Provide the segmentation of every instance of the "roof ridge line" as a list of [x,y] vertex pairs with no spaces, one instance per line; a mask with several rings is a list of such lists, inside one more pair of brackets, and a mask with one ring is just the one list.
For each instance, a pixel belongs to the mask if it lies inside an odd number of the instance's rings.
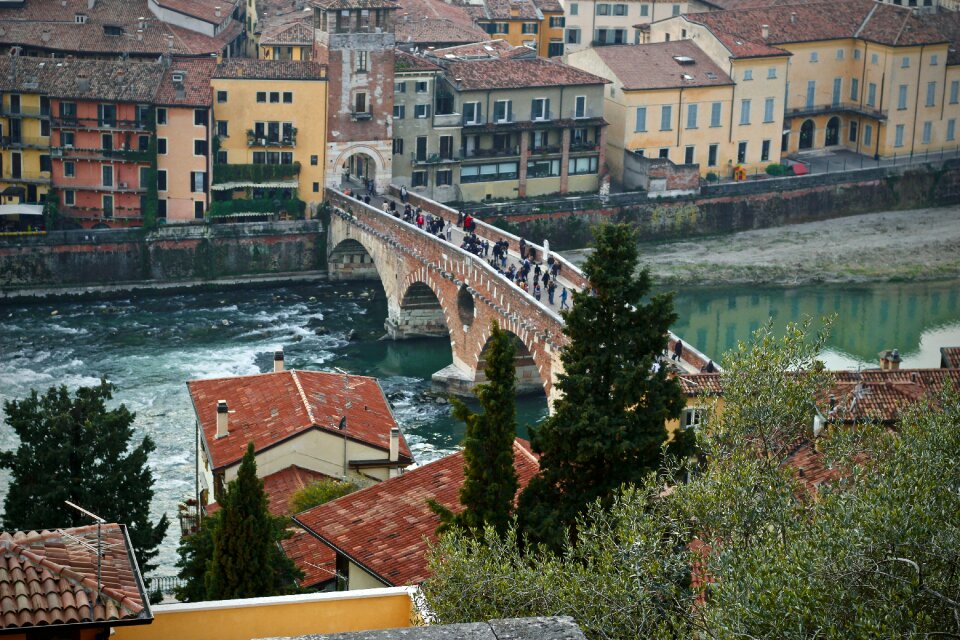
[[303,402],[311,425],[317,425],[313,413],[312,408],[301,383],[298,377],[295,369],[291,369],[290,372],[300,396]]
[[[859,38],[863,30],[864,30],[876,11],[880,3],[875,3],[871,8],[869,13],[855,32],[853,36],[855,38]],[[897,40],[899,39],[900,33],[897,34]],[[901,30],[902,33],[902,27]]]
[[528,450],[520,444],[516,437],[513,442],[513,447],[520,450],[524,455],[539,466],[539,462],[535,456]]

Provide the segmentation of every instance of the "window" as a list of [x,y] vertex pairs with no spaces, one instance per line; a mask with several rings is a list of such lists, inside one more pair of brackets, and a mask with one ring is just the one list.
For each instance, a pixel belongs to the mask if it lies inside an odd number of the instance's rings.
[[839,106],[841,100],[842,84],[842,78],[834,78],[833,82],[832,91],[831,103],[833,107]]
[[927,121],[923,123],[922,136],[922,144],[930,144],[932,136],[932,121]]
[[311,155],[310,158],[310,165],[313,166],[317,166],[318,164],[318,155]]
[[742,164],[746,162],[747,152],[747,142],[740,142],[738,145],[737,160],[738,164]]
[[527,173],[528,178],[555,177],[560,175],[560,170],[561,160],[533,160],[528,162]]
[[930,66],[937,66],[939,61],[939,59],[938,54],[932,54],[930,58]]
[[907,56],[903,56],[901,62],[901,68],[905,69],[910,67],[910,58]]
[[428,146],[428,136],[418,136],[415,141],[416,148],[415,155],[416,161],[423,162],[427,160],[428,154],[427,148]]
[[669,159],[669,148],[660,148],[658,153],[658,157],[662,159]]
[[777,77],[777,71],[775,67],[769,67],[768,69],[767,78],[770,79],[776,79]]
[[204,215],[204,203],[201,201],[194,201],[194,217],[199,220],[203,219]]
[[436,186],[445,186],[452,185],[452,177],[453,173],[452,170],[446,169],[448,170],[438,170],[436,173]]
[[643,17],[647,17],[649,14],[649,5],[647,4],[641,4],[640,7],[640,15]]
[[364,92],[357,92],[355,95],[354,113],[367,113],[366,93]]
[[20,95],[16,94],[11,94],[9,97],[10,108],[9,106],[10,113],[15,114],[19,114],[21,111],[21,99]]
[[511,101],[509,100],[498,100],[494,102],[494,110],[493,117],[495,122],[502,123],[510,122],[512,114]]
[[168,121],[167,114],[167,108],[157,108],[156,114],[156,118],[157,124],[166,125]]
[[614,4],[613,7],[613,16],[626,16],[628,12],[626,4]]
[[853,56],[854,60],[860,60],[861,56],[861,51],[858,49],[854,49],[853,52]]
[[69,190],[64,192],[64,206],[71,206],[75,204],[75,191]]
[[515,180],[518,176],[518,162],[507,162],[467,166],[461,167],[461,183],[469,183],[503,180]]
[[950,104],[957,104],[960,97],[960,81],[956,80],[952,80],[950,87]]
[[448,160],[453,159],[453,136],[449,135],[441,135],[439,138],[439,155],[441,159]]
[[686,146],[685,149],[684,160],[684,164],[689,165],[694,164],[695,148],[694,146]]
[[715,102],[711,104],[711,123],[710,125],[712,128],[721,127],[722,102]]
[[72,161],[66,161],[63,163],[64,173],[64,177],[71,177],[69,178],[75,177],[76,173],[75,172],[75,163]]
[[574,117],[577,118],[582,118],[586,117],[586,96],[576,96],[575,100]]
[[898,88],[898,102],[897,106],[898,110],[905,110],[907,107],[907,93],[908,89],[907,85],[900,84]]
[[745,69],[743,72],[743,78],[741,78],[745,81],[752,81],[753,77],[752,76],[752,69]]
[[851,101],[855,102],[859,101],[859,78],[851,78],[851,86],[850,97]]
[[809,60],[812,63],[817,63],[819,58],[818,56],[818,52],[815,51],[810,53]]
[[936,81],[932,81],[927,83],[926,101],[926,107],[935,107],[936,85],[937,85]]
[[208,145],[206,140],[198,139],[200,140],[194,140],[193,152],[195,156],[206,156],[208,151]]
[[551,16],[549,19],[549,24],[550,28],[563,28],[565,25],[565,18],[562,16]]
[[581,33],[579,28],[566,28],[566,44],[579,44],[581,41]]
[[227,151],[223,150],[218,150],[216,154],[215,162],[219,164],[226,164],[228,161],[228,156]]
[[228,92],[223,90],[219,90],[216,92],[217,98],[217,103],[226,103],[228,100]]
[[463,116],[465,124],[481,124],[481,108],[479,102],[463,103]]
[[593,157],[571,158],[568,163],[568,175],[574,175],[593,174],[598,172],[598,156],[591,156]]
[[61,145],[66,148],[73,148],[75,141],[75,136],[73,132],[61,131],[60,136]]
[[101,134],[101,149],[108,151],[113,151],[113,138],[112,134]]
[[139,172],[139,180],[138,185],[142,188],[147,188],[149,180],[148,180],[150,168],[148,167],[140,167]]
[[44,137],[50,137],[50,121],[45,119],[40,121],[40,135]]
[[764,123],[770,123],[774,121],[774,116],[775,98],[766,98],[764,102]]
[[405,115],[405,105],[394,105],[393,111],[393,115],[394,119],[404,119]]
[[810,108],[814,106],[816,91],[816,80],[809,80],[807,84],[806,99],[806,107]]
[[413,171],[412,174],[412,187],[424,187],[428,186],[428,173],[425,171]]
[[698,106],[695,102],[688,105],[687,118],[687,129],[697,129],[698,111]]
[[157,201],[157,217],[160,219],[166,219],[167,215],[167,201],[162,199]]
[[266,103],[267,101],[267,96],[266,92],[262,91],[258,91],[257,93],[256,91],[256,102],[259,103]]
[[157,170],[157,187],[158,191],[167,191],[167,170]]
[[406,81],[395,81],[395,93],[406,93]]
[[954,141],[955,137],[956,119],[950,119],[947,121],[946,132],[946,141]]
[[167,138],[157,138],[157,151],[158,155],[167,155]]
[[427,81],[415,81],[415,93],[428,93],[428,85]]
[[647,130],[646,125],[646,121],[647,111],[646,107],[638,107],[636,113],[636,117],[635,132],[644,132]]
[[208,121],[208,113],[206,109],[194,109],[194,126],[206,126]]
[[102,181],[102,186],[107,187],[112,187],[114,183],[113,179],[114,175],[112,165],[101,165]]
[[741,104],[740,125],[750,125],[750,117],[751,99],[741,99]]
[[903,124],[897,124],[895,130],[895,138],[894,147],[903,147],[904,130],[905,128]]
[[578,3],[571,3],[569,6],[569,14],[572,16],[577,16],[578,14]]
[[205,191],[206,173],[202,171],[191,171],[190,181],[191,191],[196,193],[197,192],[201,193]]
[[415,119],[424,119],[429,117],[430,113],[430,104],[416,104],[415,107]]
[[879,56],[877,53],[873,53],[872,55],[871,53],[871,64],[876,66],[879,62]]
[[610,4],[596,4],[596,15],[606,16],[610,14]]
[[550,120],[549,107],[549,99],[541,98],[532,99],[531,112],[531,120]]
[[683,410],[682,423],[682,427],[684,430],[689,429],[694,429],[703,424],[704,410],[699,408],[688,408]]
[[280,92],[276,91],[270,91],[269,94],[269,102],[272,104],[280,104]]
[[661,107],[661,117],[660,130],[672,130],[672,105],[666,105]]
[[763,140],[761,148],[761,162],[768,162],[770,159],[771,140]]
[[843,60],[845,55],[843,49],[837,49],[836,52],[836,60]]
[[871,107],[875,107],[876,103],[876,95],[877,85],[874,83],[868,83],[867,105]]
[[103,215],[107,218],[112,218],[114,211],[114,199],[112,195],[102,195],[102,201]]
[[293,102],[293,93],[288,91],[286,91],[282,93],[282,99],[283,103],[288,104],[292,104]]
[[523,23],[521,26],[521,34],[534,34],[538,33],[538,24],[534,22],[532,23]]
[[394,138],[392,141],[392,153],[395,155],[402,155],[404,151],[404,142],[402,138]]
[[229,137],[228,121],[222,120],[218,120],[216,123],[216,135],[222,137]]
[[708,148],[708,167],[715,167],[717,164],[718,148],[719,144],[710,144]]
[[117,118],[116,113],[116,106],[111,104],[102,104],[98,106],[98,124],[102,127],[115,127]]
[[673,4],[671,10],[671,15],[674,16],[679,16],[680,14],[680,10],[681,8],[679,4]]
[[867,147],[871,146],[872,142],[872,125],[868,124],[864,126],[863,144]]

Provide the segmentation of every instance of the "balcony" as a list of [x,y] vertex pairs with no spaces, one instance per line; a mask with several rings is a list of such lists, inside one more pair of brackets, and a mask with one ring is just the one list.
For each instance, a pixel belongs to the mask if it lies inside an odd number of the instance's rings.
[[414,165],[428,165],[450,163],[457,162],[458,159],[453,157],[453,155],[443,155],[436,153],[430,154],[427,156],[419,156],[414,152],[410,153],[411,161]]
[[93,118],[82,118],[74,116],[61,116],[52,119],[53,127],[64,129],[123,131],[152,131],[155,124],[152,119],[138,120],[128,120]]
[[542,145],[544,146],[530,147],[529,146],[528,150],[531,155],[539,155],[556,154],[561,153],[562,149],[560,145]]
[[570,143],[569,150],[572,153],[597,151],[599,147],[598,143],[594,141],[575,141]]
[[212,185],[217,185],[237,183],[262,184],[273,182],[290,181],[297,181],[301,167],[299,161],[291,164],[214,164]]
[[0,177],[0,182],[20,184],[26,184],[47,185],[51,183],[50,172],[21,172],[15,174],[11,173],[6,173]]
[[146,150],[84,148],[65,146],[51,148],[51,155],[55,158],[73,158],[89,160],[118,160],[126,162],[147,163],[152,161],[152,154]]
[[368,120],[372,120],[372,113],[368,112],[351,112],[351,119],[355,121]]
[[434,114],[433,119],[433,127],[456,127],[460,126],[463,118],[462,114],[458,113],[453,113],[449,114]]
[[45,149],[50,146],[49,137],[45,138],[36,138],[3,136],[0,140],[0,144],[5,148],[20,148]]
[[273,135],[266,133],[258,133],[253,130],[247,130],[247,141],[248,147],[287,147],[292,148],[296,147],[297,133],[297,129],[293,128],[287,135]]
[[510,146],[512,147],[484,149],[473,149],[467,150],[461,149],[460,158],[463,160],[468,160],[492,158],[519,157],[520,153],[519,146]]
[[887,116],[886,112],[866,105],[862,105],[856,102],[851,102],[843,101],[826,104],[812,105],[807,105],[800,107],[787,108],[784,115],[785,119],[796,117],[803,117],[820,115],[832,113],[845,113],[868,117],[878,120],[886,120]]
[[18,110],[13,110],[7,106],[2,107],[2,115],[10,117],[50,118],[49,107],[45,108],[21,106]]
[[70,183],[68,187],[65,184],[64,187],[71,190],[84,191],[90,191],[102,193],[130,193],[143,194],[147,192],[147,188],[131,183],[120,181],[110,185],[101,185],[78,184]]
[[242,214],[256,213],[269,214],[278,214],[282,212],[299,216],[303,214],[305,207],[305,203],[297,198],[284,199],[278,198],[251,198],[249,199],[237,199],[211,202],[208,211],[209,215],[213,217],[221,217]]
[[587,109],[578,115],[575,111],[572,117],[573,120],[587,120],[602,119],[604,116],[602,109]]

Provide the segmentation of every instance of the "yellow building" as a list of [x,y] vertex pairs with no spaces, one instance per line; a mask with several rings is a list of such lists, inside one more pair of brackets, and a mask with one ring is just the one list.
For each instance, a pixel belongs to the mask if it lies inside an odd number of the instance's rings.
[[230,59],[219,64],[214,72],[212,80],[215,125],[211,215],[253,215],[274,214],[295,217],[305,212],[308,216],[323,199],[323,174],[325,163],[327,87],[326,67],[311,61],[289,61]]
[[51,184],[50,125],[50,99],[36,91],[36,79],[21,74],[12,78],[5,78],[0,115],[0,186],[0,204],[41,203]]
[[779,162],[785,61],[782,56],[758,68],[754,78],[739,84],[690,39],[652,44],[602,47],[575,52],[567,56],[570,64],[614,81],[605,94],[604,114],[610,124],[607,136],[607,162],[614,180],[634,188],[632,157],[667,159],[677,165],[698,165],[701,176],[714,173],[728,177],[738,165],[750,172],[763,170],[767,165]]
[[475,19],[477,25],[492,37],[504,40],[516,47],[524,46],[534,49],[543,58],[563,55],[564,21],[563,8],[558,0],[518,0],[507,3],[485,1],[482,6],[472,6],[468,7]]
[[950,41],[957,31],[953,17],[918,15],[903,7],[864,0],[844,0],[687,15],[651,24],[651,42],[692,38],[719,66],[729,66],[739,91],[745,84],[744,72],[751,68],[754,80],[763,75],[768,60],[778,55],[790,57],[784,75],[785,81],[784,128],[781,145],[785,155],[827,148],[845,149],[874,158],[913,155],[957,149],[956,124],[960,114],[960,65]]

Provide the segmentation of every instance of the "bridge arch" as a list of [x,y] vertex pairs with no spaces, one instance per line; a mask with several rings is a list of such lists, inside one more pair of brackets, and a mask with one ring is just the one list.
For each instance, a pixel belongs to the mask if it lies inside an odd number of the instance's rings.
[[398,314],[395,319],[388,318],[388,334],[394,339],[424,337],[446,337],[450,335],[450,327],[454,326],[444,303],[444,295],[442,290],[433,280],[429,273],[418,270],[405,280],[400,290],[402,294],[399,304]]
[[[515,358],[516,378],[516,390],[519,395],[538,395],[542,393],[549,397],[552,388],[551,371],[551,363],[541,349],[536,349],[530,340],[530,335],[525,331],[519,331],[520,335],[507,326],[500,325],[511,337],[516,348]],[[487,325],[481,335],[480,347],[477,352],[474,381],[476,385],[487,381],[485,376],[486,356],[490,347],[491,329]],[[521,335],[526,336],[526,341]]]
[[342,189],[346,183],[355,188],[365,184],[365,180],[373,179],[379,193],[383,193],[388,187],[392,178],[392,159],[388,160],[380,150],[368,144],[359,143],[350,145],[339,151],[332,164],[332,170],[327,172],[327,187]]
[[372,254],[360,240],[352,237],[348,237],[339,241],[328,251],[327,258],[328,273],[331,279],[338,280],[383,280]]

